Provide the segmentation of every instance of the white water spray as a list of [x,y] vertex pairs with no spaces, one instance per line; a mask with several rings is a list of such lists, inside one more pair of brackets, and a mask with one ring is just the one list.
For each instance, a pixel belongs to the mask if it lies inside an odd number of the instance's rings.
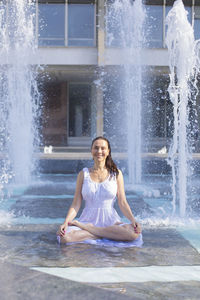
[[16,183],[23,183],[27,184],[30,180],[31,173],[34,168],[34,161],[33,156],[34,146],[38,138],[37,134],[36,113],[38,119],[39,92],[38,92],[36,79],[37,73],[37,66],[32,66],[31,63],[36,56],[37,46],[35,32],[35,5],[33,1],[21,0],[7,1],[6,4],[0,4],[0,62],[1,66],[0,73],[0,112],[1,118],[0,127],[1,159],[1,178],[4,178],[7,173],[14,177]]
[[144,45],[144,34],[145,10],[141,0],[129,1],[131,0],[116,0],[112,5],[108,18],[116,24],[118,24],[119,30],[119,35],[122,45],[122,64],[124,68],[124,83],[122,84],[123,94],[126,100],[127,106],[127,118],[126,127],[123,131],[127,134],[128,154],[128,161],[129,183],[134,184],[141,182],[142,165],[141,160],[142,131],[141,128],[141,109],[142,87],[142,73],[141,50]]
[[169,54],[170,82],[168,90],[172,104],[173,102],[174,124],[174,130],[172,143],[169,152],[168,162],[172,168],[172,172],[173,182],[172,186],[173,200],[173,215],[176,211],[177,202],[179,202],[180,217],[185,217],[188,195],[187,195],[189,168],[189,163],[191,156],[191,150],[189,140],[189,134],[188,130],[189,120],[189,109],[188,105],[189,101],[193,101],[191,90],[191,86],[195,87],[195,75],[197,58],[195,52],[195,42],[193,29],[187,18],[187,13],[181,0],[177,0],[167,16],[166,23],[168,27],[167,31],[166,42],[168,48]]

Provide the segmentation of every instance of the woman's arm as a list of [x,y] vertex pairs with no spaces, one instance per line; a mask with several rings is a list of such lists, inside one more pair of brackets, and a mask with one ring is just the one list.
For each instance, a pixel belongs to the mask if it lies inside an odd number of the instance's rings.
[[82,200],[82,187],[84,175],[83,171],[81,171],[78,175],[77,179],[76,188],[74,196],[73,201],[69,209],[66,217],[64,222],[60,227],[58,233],[60,235],[64,235],[66,230],[67,230],[68,224],[70,222],[75,218],[80,208]]
[[126,197],[124,187],[124,182],[122,173],[119,169],[119,174],[117,178],[117,183],[118,189],[117,193],[118,203],[119,206],[121,211],[125,217],[129,219],[134,227],[136,232],[138,233],[141,232],[141,228],[139,224],[140,223],[137,223],[135,219],[128,203],[126,199]]

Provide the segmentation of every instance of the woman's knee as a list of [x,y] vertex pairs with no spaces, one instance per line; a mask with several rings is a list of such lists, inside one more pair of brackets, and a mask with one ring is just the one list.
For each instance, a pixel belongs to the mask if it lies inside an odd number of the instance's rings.
[[131,231],[130,234],[130,241],[132,241],[138,238],[139,236],[139,234],[134,232],[135,231]]
[[97,237],[90,233],[84,230],[77,230],[79,231],[74,230],[70,232],[61,237],[60,238],[60,243],[63,244],[75,242],[79,242],[83,241],[87,239],[96,239]]
[[69,233],[68,233],[63,236],[60,236],[60,243],[62,244],[69,243],[74,241],[73,236],[74,236],[73,231]]
[[139,234],[135,232],[134,228],[133,227],[129,228],[131,227],[127,228],[127,239],[128,241],[132,241],[139,237]]
[[69,243],[69,240],[68,236],[60,236],[60,243],[63,244]]

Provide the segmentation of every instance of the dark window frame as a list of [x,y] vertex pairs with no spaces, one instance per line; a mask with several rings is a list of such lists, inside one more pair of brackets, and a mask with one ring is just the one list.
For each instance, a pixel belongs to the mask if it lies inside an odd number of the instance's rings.
[[[86,47],[93,48],[97,46],[97,0],[35,0],[37,4],[37,10],[36,8],[37,14],[37,22],[36,26],[37,30],[37,36],[39,47],[73,47],[84,48]],[[68,4],[89,4],[94,5],[94,15],[93,32],[92,45],[69,45],[68,30],[68,8]],[[62,39],[58,38],[58,39],[54,38],[44,37],[40,39],[39,34],[39,4],[64,4],[65,6],[64,27],[64,42],[62,45],[56,44],[51,44],[51,41],[58,40],[58,42],[62,40],[63,42],[63,37]],[[48,43],[44,45],[40,44],[40,40],[46,41],[50,43],[48,46]]]

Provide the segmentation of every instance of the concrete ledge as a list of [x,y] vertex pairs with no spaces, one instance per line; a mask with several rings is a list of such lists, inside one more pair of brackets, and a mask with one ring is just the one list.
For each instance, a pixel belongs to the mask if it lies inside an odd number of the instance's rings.
[[90,283],[109,283],[132,282],[138,282],[136,283],[153,281],[160,282],[190,281],[191,280],[196,281],[200,281],[200,266],[172,266],[158,266],[136,267],[122,267],[92,268],[73,268],[62,268],[42,267],[30,268],[44,273],[79,282]]
[[[71,152],[65,151],[67,152],[59,152],[45,153],[39,152],[41,153],[36,153],[35,156],[40,159],[53,159],[72,160],[86,160],[91,159],[91,153],[89,152]],[[166,154],[156,153],[142,153],[141,155],[142,159],[167,159],[168,155],[166,152]],[[127,159],[127,153],[123,152],[113,152],[112,155],[113,159]],[[192,155],[192,159],[196,160],[200,160],[200,153],[195,153]]]

